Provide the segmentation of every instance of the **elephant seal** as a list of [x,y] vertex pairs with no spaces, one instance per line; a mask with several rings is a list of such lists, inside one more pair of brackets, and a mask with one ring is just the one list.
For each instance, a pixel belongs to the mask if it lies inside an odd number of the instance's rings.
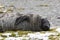
[[[43,19],[40,15],[30,14],[29,14],[25,15],[24,14],[20,15],[20,16],[15,18],[14,16],[14,19],[9,17],[4,19],[0,20],[0,32],[11,31],[21,30],[26,31],[48,31],[50,28],[50,24],[48,20],[44,18]],[[6,19],[7,19],[7,20],[6,21]]]
[[18,17],[15,22],[16,30],[20,30],[29,31],[48,31],[50,27],[50,24],[48,20],[44,18],[40,18],[42,17],[38,15],[28,14],[30,15],[26,15]]

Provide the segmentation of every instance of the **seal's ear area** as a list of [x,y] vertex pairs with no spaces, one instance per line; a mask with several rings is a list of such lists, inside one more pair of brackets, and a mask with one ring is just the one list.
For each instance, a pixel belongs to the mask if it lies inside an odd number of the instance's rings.
[[48,20],[46,19],[42,19],[42,30],[44,31],[48,31],[50,28],[50,24]]
[[19,25],[18,24],[24,21],[28,21],[29,19],[29,17],[27,16],[21,16],[17,18],[15,22],[15,25]]

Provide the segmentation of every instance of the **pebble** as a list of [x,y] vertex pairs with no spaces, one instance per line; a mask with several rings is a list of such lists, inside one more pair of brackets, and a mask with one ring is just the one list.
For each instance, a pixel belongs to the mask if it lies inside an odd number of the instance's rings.
[[4,38],[0,36],[0,40],[2,40]]
[[3,33],[2,36],[6,36],[8,37],[12,34],[10,33]]
[[5,38],[5,40],[15,40],[17,38],[13,37],[9,37]]
[[60,33],[60,28],[57,28],[56,31]]

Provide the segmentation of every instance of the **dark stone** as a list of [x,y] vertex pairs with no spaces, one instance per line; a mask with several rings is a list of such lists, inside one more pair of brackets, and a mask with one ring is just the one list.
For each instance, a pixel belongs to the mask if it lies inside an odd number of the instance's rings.
[[57,17],[57,19],[60,19],[60,17]]

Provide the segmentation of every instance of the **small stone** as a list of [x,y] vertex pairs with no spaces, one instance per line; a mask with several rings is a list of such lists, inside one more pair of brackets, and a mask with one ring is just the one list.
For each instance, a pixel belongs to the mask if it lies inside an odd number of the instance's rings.
[[5,38],[5,40],[16,40],[16,38],[14,37],[9,37]]
[[3,33],[2,36],[4,36],[8,37],[12,34],[10,33]]
[[2,40],[4,38],[0,36],[0,40]]
[[56,31],[60,33],[60,28],[57,28]]
[[16,40],[18,39],[21,40],[24,38],[22,37],[17,37]]
[[43,40],[49,40],[49,38],[48,37],[44,37]]
[[0,8],[4,8],[4,6],[0,6]]

